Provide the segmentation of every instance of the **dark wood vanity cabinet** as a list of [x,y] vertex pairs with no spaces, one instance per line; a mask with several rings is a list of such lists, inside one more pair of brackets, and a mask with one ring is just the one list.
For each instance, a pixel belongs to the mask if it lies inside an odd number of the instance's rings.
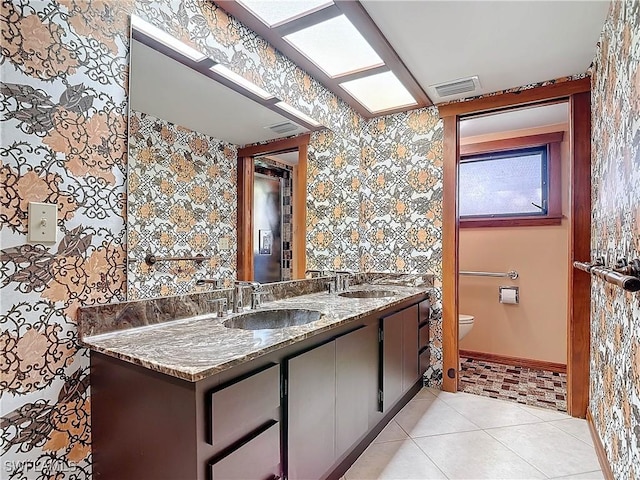
[[420,379],[420,373],[418,359],[418,304],[384,317],[380,320],[379,335],[381,347],[380,375],[380,391],[379,395],[381,411],[386,412]]
[[421,385],[418,352],[421,339],[419,305],[408,303],[397,305],[390,315],[372,315],[318,334],[196,382],[187,381],[91,351],[91,364],[93,458],[95,479],[144,480],[299,479],[320,479],[342,475],[357,456]]
[[378,359],[376,324],[362,326],[321,345],[287,359],[286,416],[287,471],[289,480],[323,479],[368,432],[370,413],[376,409],[376,396],[377,388],[376,375]]

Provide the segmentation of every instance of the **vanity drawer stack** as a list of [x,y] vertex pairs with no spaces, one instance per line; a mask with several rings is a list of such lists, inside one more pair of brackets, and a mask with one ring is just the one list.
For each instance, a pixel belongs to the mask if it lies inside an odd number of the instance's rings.
[[431,306],[429,300],[424,300],[418,304],[418,316],[419,314],[418,323],[419,333],[418,337],[419,341],[418,347],[419,351],[419,362],[420,374],[423,375],[430,365],[430,351],[429,347],[430,331],[430,324]]
[[269,364],[264,367],[215,388],[206,393],[207,407],[207,443],[213,446],[216,452],[208,462],[211,479],[275,478],[281,476],[280,433],[280,366],[276,364]]

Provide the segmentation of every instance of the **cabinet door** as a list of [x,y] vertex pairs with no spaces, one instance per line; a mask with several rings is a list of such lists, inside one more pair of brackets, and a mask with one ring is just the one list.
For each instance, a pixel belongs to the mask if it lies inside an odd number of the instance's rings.
[[403,334],[402,332],[403,355],[402,392],[407,392],[418,380],[420,376],[418,355],[419,349],[418,342],[418,304],[408,308],[403,311]]
[[377,410],[377,384],[378,358],[377,329],[375,325],[371,325],[359,329],[335,339],[336,366],[336,458],[338,458],[350,449],[368,430],[370,414]]
[[381,377],[382,403],[382,411],[385,412],[402,396],[403,390],[403,376],[402,372],[403,366],[403,352],[402,348],[403,336],[404,311],[400,311],[381,320],[381,340],[382,345],[381,352],[382,356],[381,361],[382,372]]
[[287,360],[287,464],[288,478],[292,480],[298,479],[312,480],[321,478],[334,463],[335,453],[335,341],[325,344]]
[[211,480],[245,480],[249,479],[264,480],[277,478],[281,477],[279,423],[274,421],[271,426],[254,438],[229,454],[210,464]]

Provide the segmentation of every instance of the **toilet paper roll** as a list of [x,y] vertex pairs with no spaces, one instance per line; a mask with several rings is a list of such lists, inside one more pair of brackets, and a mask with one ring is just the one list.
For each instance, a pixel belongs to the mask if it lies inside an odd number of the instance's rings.
[[499,295],[500,303],[507,304],[519,304],[518,291],[518,287],[500,287],[499,291],[500,293]]

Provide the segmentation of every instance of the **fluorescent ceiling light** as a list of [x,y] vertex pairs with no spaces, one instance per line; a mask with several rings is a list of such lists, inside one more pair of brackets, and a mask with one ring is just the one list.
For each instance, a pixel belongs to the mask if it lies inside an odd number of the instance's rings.
[[239,0],[237,1],[252,13],[260,20],[271,28],[319,10],[334,3],[330,0],[271,0],[267,1],[263,0]]
[[189,58],[194,61],[198,62],[206,58],[207,56],[194,48],[177,39],[166,32],[145,21],[138,16],[132,15],[131,18],[131,22],[132,28],[138,30],[177,52]]
[[331,77],[378,66],[385,64],[356,28],[344,15],[341,15],[282,37]]
[[323,125],[321,124],[309,116],[300,111],[288,104],[282,101],[276,103],[275,106],[295,116],[309,124],[315,127],[319,127]]
[[234,83],[251,92],[265,100],[273,98],[274,96],[265,90],[227,68],[219,63],[209,68],[213,71],[219,74]]
[[382,73],[365,77],[339,84],[343,88],[372,113],[418,104],[415,99],[398,79],[392,71]]

